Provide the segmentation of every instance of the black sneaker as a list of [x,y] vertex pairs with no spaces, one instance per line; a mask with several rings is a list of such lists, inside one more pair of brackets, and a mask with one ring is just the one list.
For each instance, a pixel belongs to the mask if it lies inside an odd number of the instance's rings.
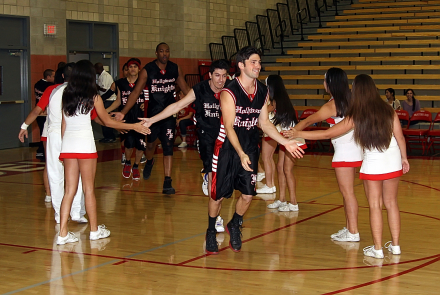
[[242,243],[241,238],[242,234],[241,233],[242,226],[234,223],[231,220],[227,225],[226,229],[228,234],[230,235],[230,241],[229,245],[231,249],[235,252],[240,252],[241,250]]
[[175,189],[173,188],[171,182],[172,184],[172,179],[166,179],[164,180],[163,189],[163,194],[175,194]]
[[143,178],[146,180],[150,178],[152,169],[154,165],[154,159],[153,157],[153,162],[150,166],[147,161],[144,167],[143,174]]
[[218,244],[216,238],[216,230],[210,230],[208,229],[205,237],[206,245],[205,252],[208,254],[214,255],[218,254]]

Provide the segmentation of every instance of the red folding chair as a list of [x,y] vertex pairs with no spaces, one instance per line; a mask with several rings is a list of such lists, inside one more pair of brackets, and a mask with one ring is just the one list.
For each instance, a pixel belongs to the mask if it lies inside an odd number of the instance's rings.
[[431,124],[431,127],[427,135],[429,143],[429,145],[427,149],[427,153],[431,148],[432,147],[433,149],[434,154],[435,152],[434,142],[440,142],[440,127],[436,129],[435,127],[437,123],[438,124],[440,125],[440,112],[439,112],[434,119]]
[[[408,129],[409,127],[410,118],[409,117],[409,113],[407,111],[403,110],[397,110],[395,111],[398,116],[399,120],[401,121],[402,127],[402,129]],[[407,125],[402,125],[404,124],[406,124]],[[404,120],[405,122],[405,123],[403,122]]]
[[[430,124],[428,128],[418,129],[409,129],[409,126],[407,129],[403,129],[403,132],[408,149],[411,150],[411,143],[421,143],[422,147],[422,154],[424,154],[426,145],[428,144],[428,139],[427,135],[430,129],[432,121],[432,116],[429,111],[419,110],[421,111],[416,111],[410,119],[408,126],[412,122],[417,121],[420,123],[425,122]],[[413,148],[416,149],[418,148]]]

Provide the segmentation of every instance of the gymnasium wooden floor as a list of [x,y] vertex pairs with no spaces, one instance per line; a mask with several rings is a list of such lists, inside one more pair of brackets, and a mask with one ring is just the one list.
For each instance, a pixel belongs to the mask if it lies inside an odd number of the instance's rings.
[[[373,244],[368,221],[368,209],[361,181],[356,179],[355,188],[360,207],[359,216],[361,243],[339,243],[331,241],[329,235],[344,227],[343,204],[331,165],[331,156],[323,154],[309,155],[298,161],[295,169],[300,212],[283,214],[265,208],[274,195],[257,196],[245,216],[242,251],[236,254],[228,248],[229,236],[218,234],[221,252],[215,256],[204,256],[204,236],[207,225],[207,199],[201,191],[200,162],[196,149],[176,150],[174,159],[173,182],[177,194],[170,196],[162,195],[161,191],[163,179],[162,154],[157,154],[151,179],[136,181],[124,179],[121,174],[119,144],[98,145],[100,153],[96,179],[96,191],[99,223],[104,223],[112,231],[111,238],[91,242],[88,237],[89,225],[70,223],[70,230],[80,236],[80,242],[61,246],[54,244],[57,231],[52,207],[45,205],[41,163],[35,161],[35,148],[0,150],[0,294],[245,294],[439,294],[440,248],[440,167],[438,159],[410,159],[411,171],[400,180],[399,199],[402,222],[401,240],[402,256],[386,255],[385,260],[369,259],[363,256],[362,248]],[[223,203],[222,215],[226,223],[233,213],[237,195]],[[390,235],[385,225],[383,242],[389,241]]]

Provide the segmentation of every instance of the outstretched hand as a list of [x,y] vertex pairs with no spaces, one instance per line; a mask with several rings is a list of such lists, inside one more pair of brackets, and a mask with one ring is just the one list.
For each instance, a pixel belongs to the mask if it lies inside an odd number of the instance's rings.
[[[302,158],[304,153],[304,151],[303,149],[299,147],[297,143],[301,143],[299,141],[295,140],[289,140],[288,143],[287,143],[284,145],[287,151],[295,158]],[[302,142],[301,144],[303,144]]]
[[291,127],[290,128],[289,130],[284,130],[282,134],[285,137],[289,139],[292,139],[298,137],[297,134],[298,131],[295,129]]
[[19,139],[23,144],[25,136],[27,139],[28,137],[28,131],[23,129],[20,129],[20,130],[18,137]]
[[113,118],[117,121],[122,121],[124,119],[125,115],[123,113],[119,112],[111,112],[110,115],[114,117]]
[[151,118],[137,118],[142,121],[143,125],[146,127],[150,127],[153,123],[151,122]]
[[151,132],[150,128],[144,126],[142,122],[140,122],[133,124],[134,126],[134,130],[139,133],[146,135],[151,133]]

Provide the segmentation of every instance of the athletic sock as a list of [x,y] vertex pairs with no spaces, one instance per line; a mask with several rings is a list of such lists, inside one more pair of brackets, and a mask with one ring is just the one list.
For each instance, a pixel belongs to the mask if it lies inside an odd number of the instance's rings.
[[125,164],[127,165],[131,165],[131,160],[126,160]]
[[171,180],[171,177],[167,176],[165,176],[165,181],[170,180]]
[[215,230],[215,226],[216,220],[217,217],[212,217],[208,215],[209,219],[208,228],[208,230]]
[[133,166],[133,168],[138,168],[138,164],[134,163]]
[[238,214],[238,213],[235,212],[231,221],[233,224],[240,225],[243,223],[243,216]]
[[153,160],[154,158],[151,159],[146,161],[147,166],[148,165],[152,165],[153,164]]

